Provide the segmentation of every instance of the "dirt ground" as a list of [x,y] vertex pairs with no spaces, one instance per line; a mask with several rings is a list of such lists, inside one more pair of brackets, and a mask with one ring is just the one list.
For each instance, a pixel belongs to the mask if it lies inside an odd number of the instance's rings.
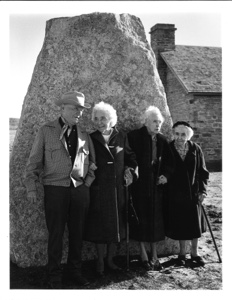
[[[193,263],[188,259],[186,267],[180,267],[176,265],[176,260],[177,256],[173,255],[168,257],[160,257],[160,261],[164,268],[160,272],[152,271],[146,272],[141,268],[138,256],[130,257],[130,268],[128,272],[125,267],[126,263],[126,258],[122,256],[115,257],[115,262],[124,269],[122,272],[114,273],[108,271],[105,277],[100,279],[96,278],[94,271],[95,261],[87,261],[83,262],[83,274],[90,280],[90,285],[85,288],[87,290],[176,290],[222,290],[222,265],[219,261],[210,232],[207,230],[200,240],[199,245],[199,252],[206,261],[205,267],[200,267]],[[213,232],[218,249],[222,259],[222,183],[221,172],[210,174],[208,193],[204,206]],[[31,290],[36,289],[48,289],[47,284],[46,271],[46,267],[38,267],[20,268],[10,262],[10,290],[21,289],[27,289]],[[78,286],[64,286],[64,289],[75,289],[79,290],[84,288]]]

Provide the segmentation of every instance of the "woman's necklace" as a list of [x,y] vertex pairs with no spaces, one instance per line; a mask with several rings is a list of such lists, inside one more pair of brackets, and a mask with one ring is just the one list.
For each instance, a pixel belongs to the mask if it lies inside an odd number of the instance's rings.
[[180,147],[176,142],[174,144],[176,149],[180,156],[181,156],[182,160],[184,160],[187,153],[189,149],[189,147],[187,141],[184,145],[184,147]]

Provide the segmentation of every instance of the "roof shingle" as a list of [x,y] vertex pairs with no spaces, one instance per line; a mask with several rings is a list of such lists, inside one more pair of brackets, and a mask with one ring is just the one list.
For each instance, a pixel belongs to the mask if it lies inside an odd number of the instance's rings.
[[197,93],[201,92],[220,93],[222,92],[221,78],[222,74],[222,49],[218,47],[187,46],[176,45],[176,49],[171,51],[163,52],[162,51],[161,56],[169,67],[177,77],[188,93],[189,92]]

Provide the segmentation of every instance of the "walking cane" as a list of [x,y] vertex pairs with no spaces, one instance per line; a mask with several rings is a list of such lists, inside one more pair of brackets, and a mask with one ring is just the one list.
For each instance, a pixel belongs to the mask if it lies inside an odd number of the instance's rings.
[[222,261],[217,247],[216,243],[211,227],[207,216],[203,205],[201,203],[201,207],[207,223],[211,236],[213,240],[216,251],[219,259],[219,263],[223,262]]
[[125,185],[125,192],[126,208],[126,270],[129,271],[129,196],[128,187],[129,186]]

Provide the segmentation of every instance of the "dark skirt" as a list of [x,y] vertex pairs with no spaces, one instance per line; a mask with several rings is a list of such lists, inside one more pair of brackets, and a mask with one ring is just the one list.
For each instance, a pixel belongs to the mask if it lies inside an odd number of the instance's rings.
[[206,232],[206,222],[205,218],[203,214],[201,205],[193,203],[193,204],[189,203],[188,201],[184,204],[179,205],[173,201],[169,209],[168,215],[166,218],[166,236],[175,240],[191,240],[195,238],[200,238],[202,233]]
[[138,218],[138,222],[134,217],[130,218],[130,238],[138,241],[145,242],[149,242],[151,243],[160,241],[165,239],[164,223],[163,216],[162,192],[162,188],[157,189],[154,184],[154,189],[152,197],[134,197],[133,203]]
[[[125,202],[123,196],[123,186],[116,190],[111,188],[111,186],[106,184],[105,188],[93,185],[90,190],[90,198],[91,198],[85,233],[85,240],[90,241],[96,243],[106,243],[119,242],[125,238],[126,234],[126,224],[125,226],[126,215]],[[118,195],[115,199],[115,192]]]

